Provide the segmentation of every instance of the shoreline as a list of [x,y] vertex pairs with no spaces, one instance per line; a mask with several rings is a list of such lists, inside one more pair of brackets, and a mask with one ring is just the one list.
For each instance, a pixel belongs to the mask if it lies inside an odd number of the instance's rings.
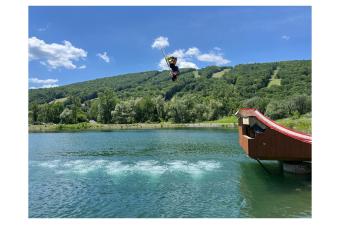
[[[112,131],[117,130],[140,129],[161,129],[184,128],[216,128],[233,129],[237,129],[238,125],[237,120],[231,119],[221,119],[223,120],[201,122],[195,123],[172,123],[168,122],[152,123],[144,123],[122,124],[109,124],[93,123],[87,122],[75,124],[43,124],[37,125],[29,124],[28,128],[29,133],[48,132],[70,132],[93,131]],[[307,116],[302,116],[298,118],[288,118],[277,120],[276,122],[288,128],[301,132],[309,134],[313,133],[312,132],[312,124],[311,117]]]
[[29,124],[29,130],[28,128],[29,133],[51,132],[76,131],[74,132],[89,131],[105,131],[118,130],[141,129],[158,129],[181,128],[220,128],[237,129],[237,123],[177,123],[179,124],[173,123],[145,123],[123,124],[111,124],[89,123],[79,123],[77,124],[51,124],[35,125]]

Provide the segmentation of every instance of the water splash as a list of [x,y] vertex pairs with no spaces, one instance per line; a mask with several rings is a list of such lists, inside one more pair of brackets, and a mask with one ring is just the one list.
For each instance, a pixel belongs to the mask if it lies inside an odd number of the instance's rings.
[[83,175],[93,172],[103,172],[107,174],[112,176],[133,174],[137,173],[149,175],[161,175],[167,173],[184,173],[189,174],[193,176],[201,175],[205,173],[213,171],[217,169],[221,168],[221,163],[211,160],[203,160],[195,162],[190,162],[183,160],[176,160],[161,162],[155,160],[151,160],[137,161],[133,163],[127,163],[123,161],[99,160],[71,160],[62,162],[59,160],[54,160],[52,161],[46,161],[42,162],[36,161],[32,163],[32,166],[36,166],[46,168],[52,170],[58,174],[73,173]]

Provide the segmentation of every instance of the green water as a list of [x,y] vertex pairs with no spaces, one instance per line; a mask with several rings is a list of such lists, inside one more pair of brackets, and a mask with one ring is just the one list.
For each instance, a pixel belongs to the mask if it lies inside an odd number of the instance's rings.
[[179,217],[249,218],[258,217],[311,217],[311,184],[310,177],[290,175],[281,172],[279,164],[275,162],[264,162],[265,166],[271,171],[272,175],[266,173],[256,161],[247,158],[238,144],[237,132],[233,130],[217,129],[169,129],[155,130],[130,130],[107,132],[49,133],[29,133],[29,217],[114,218],[155,218],[164,217],[168,218]]

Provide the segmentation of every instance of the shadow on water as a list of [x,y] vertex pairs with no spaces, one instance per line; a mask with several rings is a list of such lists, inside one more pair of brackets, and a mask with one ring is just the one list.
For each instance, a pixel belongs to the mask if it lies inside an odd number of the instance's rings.
[[243,198],[240,214],[241,217],[273,218],[292,217],[311,217],[311,175],[296,175],[283,172],[279,163],[275,161],[264,162],[264,166],[272,173],[268,173],[255,161],[252,162],[241,162],[240,165],[241,170],[240,179],[240,193]]
[[[166,146],[165,144],[152,146],[148,146],[143,148],[135,149],[132,148],[128,150],[124,149],[125,150],[117,149],[109,149],[90,151],[92,150],[68,151],[61,151],[56,153],[57,155],[64,156],[81,156],[79,157],[96,156],[108,157],[117,156],[127,156],[125,155],[134,156],[160,156],[178,154],[198,154],[196,153],[204,154],[219,153],[223,153],[226,151],[221,146],[217,146],[217,144],[213,145],[214,146],[208,145],[195,145],[191,144],[182,144],[170,145]],[[167,151],[164,151],[163,148],[167,148]]]

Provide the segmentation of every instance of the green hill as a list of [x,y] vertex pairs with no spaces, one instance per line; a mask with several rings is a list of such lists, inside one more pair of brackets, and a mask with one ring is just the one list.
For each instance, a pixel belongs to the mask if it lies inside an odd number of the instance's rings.
[[[311,81],[311,60],[288,61],[267,63],[241,64],[233,67],[225,67],[211,66],[197,70],[191,69],[183,69],[177,82],[172,82],[167,71],[150,71],[103,78],[47,89],[29,89],[29,96],[30,122],[35,123],[74,123],[83,121],[94,120],[104,123],[122,123],[170,121],[175,122],[193,122],[219,119],[224,116],[233,114],[240,107],[255,107],[273,118],[284,118],[297,113],[302,114],[310,111]],[[280,85],[269,85],[273,77],[281,80]],[[297,106],[302,104],[302,108]]]

